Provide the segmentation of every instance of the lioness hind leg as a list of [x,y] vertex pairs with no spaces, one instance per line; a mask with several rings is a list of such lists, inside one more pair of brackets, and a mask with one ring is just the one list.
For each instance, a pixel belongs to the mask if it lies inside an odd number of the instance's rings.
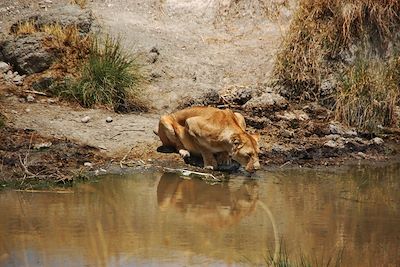
[[159,122],[159,126],[157,135],[158,135],[161,141],[164,146],[171,146],[176,147],[176,137],[175,132],[173,126],[172,127],[173,122],[171,117],[167,115],[163,116],[162,116]]
[[180,139],[184,136],[184,127],[181,126],[175,123],[174,118],[168,115],[166,115],[161,117],[159,124],[158,136],[163,144],[163,146],[172,147],[176,149],[182,158],[186,158],[190,156],[190,151],[186,150],[182,143]]

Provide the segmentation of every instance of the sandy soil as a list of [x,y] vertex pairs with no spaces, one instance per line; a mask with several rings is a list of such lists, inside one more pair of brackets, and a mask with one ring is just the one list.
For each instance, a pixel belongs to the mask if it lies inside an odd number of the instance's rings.
[[[103,24],[105,29],[114,35],[122,37],[126,45],[127,49],[146,56],[153,47],[158,51],[159,55],[154,63],[148,66],[148,70],[153,82],[147,92],[157,109],[161,112],[174,109],[182,98],[186,96],[196,96],[207,90],[212,89],[222,91],[233,86],[257,86],[267,81],[272,69],[275,51],[279,45],[284,19],[274,22],[256,15],[234,19],[226,23],[229,18],[220,14],[224,7],[222,1],[214,0],[195,0],[187,1],[167,0],[161,1],[153,0],[131,1],[103,1],[95,0],[90,6]],[[238,7],[239,17],[242,11]]]
[[[171,0],[161,1],[146,0],[136,1],[124,1],[93,0],[88,7],[92,9],[104,29],[114,35],[122,38],[127,49],[139,55],[152,80],[145,93],[154,107],[154,114],[135,114],[119,115],[103,109],[85,109],[58,103],[49,105],[47,97],[35,96],[35,101],[31,103],[20,100],[28,94],[20,91],[17,96],[4,93],[1,102],[3,113],[14,128],[33,129],[42,135],[66,138],[84,144],[99,148],[109,156],[118,157],[123,155],[133,147],[140,147],[138,153],[146,147],[153,152],[158,143],[157,138],[152,132],[157,125],[157,120],[160,114],[173,110],[185,96],[196,96],[210,89],[222,91],[234,86],[258,86],[268,80],[271,71],[275,51],[279,43],[283,22],[289,18],[284,16],[278,21],[272,22],[262,16],[249,14],[241,14],[242,10],[238,9],[237,18],[220,15],[224,7],[223,2],[210,0],[182,1]],[[36,2],[22,0],[14,1],[7,0],[0,4],[0,20],[1,30],[5,31],[18,17],[38,11],[43,12],[62,1],[54,1],[43,8]],[[157,57],[149,59],[149,51],[154,48],[160,53]],[[91,120],[87,124],[80,121],[85,116],[90,116]],[[106,116],[112,116],[114,120],[111,124],[105,122]]]

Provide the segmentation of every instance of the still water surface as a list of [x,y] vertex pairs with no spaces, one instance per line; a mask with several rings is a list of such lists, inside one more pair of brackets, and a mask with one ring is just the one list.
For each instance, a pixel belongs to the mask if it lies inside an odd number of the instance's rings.
[[25,192],[9,191],[0,193],[0,266],[197,266],[243,266],[266,265],[266,258],[274,257],[280,248],[294,261],[302,256],[319,265],[341,254],[342,266],[400,266],[400,164],[392,164],[385,166],[356,166],[343,170],[291,170],[262,172],[256,180],[233,175],[227,183],[211,185],[197,179],[187,180],[170,173],[142,173],[106,176],[97,183],[83,184],[64,192]]

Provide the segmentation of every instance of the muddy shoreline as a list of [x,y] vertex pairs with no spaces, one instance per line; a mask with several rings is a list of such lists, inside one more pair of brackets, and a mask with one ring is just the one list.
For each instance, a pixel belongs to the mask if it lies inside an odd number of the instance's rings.
[[[124,34],[124,46],[139,56],[149,77],[149,84],[142,93],[151,103],[150,112],[119,114],[104,106],[99,106],[89,109],[80,107],[77,103],[67,102],[53,95],[31,90],[36,78],[41,78],[44,86],[49,77],[41,77],[42,73],[24,76],[4,61],[6,69],[0,76],[0,119],[5,123],[0,129],[0,182],[3,188],[29,188],[71,185],[76,181],[87,180],[87,176],[129,166],[129,170],[167,166],[202,171],[201,168],[187,164],[175,153],[165,154],[157,152],[160,142],[153,132],[161,115],[181,108],[198,105],[206,105],[223,108],[229,108],[244,114],[249,131],[261,133],[260,156],[262,169],[289,168],[318,168],[328,166],[385,162],[398,159],[400,138],[399,132],[371,134],[337,123],[333,112],[317,103],[287,99],[268,86],[272,73],[276,52],[281,42],[281,38],[289,24],[292,12],[289,6],[281,7],[282,13],[273,20],[254,14],[254,16],[220,17],[220,7],[209,6],[209,1],[190,2],[186,6],[171,1],[160,6],[148,1],[126,5],[122,0],[109,5],[101,1],[92,1],[82,10],[75,6],[71,7],[69,1],[32,3],[26,0],[8,1],[0,3],[0,32],[9,34],[11,25],[20,19],[39,14],[43,21],[54,18],[51,12],[55,12],[64,18],[63,23],[69,23],[78,17],[70,14],[79,14],[79,22],[85,29],[101,27],[113,35]],[[21,51],[21,58],[33,51]],[[120,20],[114,20],[116,13]]]

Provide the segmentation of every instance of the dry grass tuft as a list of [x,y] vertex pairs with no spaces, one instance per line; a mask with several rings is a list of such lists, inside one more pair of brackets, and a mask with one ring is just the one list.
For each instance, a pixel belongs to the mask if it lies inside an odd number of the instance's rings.
[[45,40],[43,45],[48,49],[55,51],[60,55],[59,60],[43,73],[32,75],[26,79],[33,82],[43,76],[50,76],[58,82],[48,88],[49,93],[58,95],[64,98],[79,102],[83,107],[92,107],[96,105],[104,105],[113,108],[116,112],[147,111],[149,106],[144,99],[143,86],[147,81],[135,57],[126,53],[123,49],[119,39],[114,39],[107,35],[104,40],[90,34],[81,34],[76,26],[70,26],[64,27],[58,24],[45,25],[38,28],[34,23],[26,22],[17,26],[14,30],[13,34],[31,34],[37,32],[47,33],[49,37]]
[[70,0],[71,5],[72,4],[75,4],[79,6],[79,7],[83,9],[84,8],[87,6],[88,1],[86,0]]
[[[391,109],[397,100],[399,89],[399,83],[394,82],[400,77],[399,71],[382,62],[396,62],[396,53],[400,48],[400,1],[384,0],[301,0],[286,37],[283,42],[282,49],[278,52],[274,70],[274,76],[276,85],[282,88],[282,94],[291,99],[317,100],[321,103],[329,106],[337,108],[336,114],[338,118],[353,126],[371,129],[376,128],[375,123],[386,124],[391,120]],[[339,82],[329,92],[321,85],[332,77]],[[375,117],[367,123],[366,115]],[[372,112],[373,106],[380,111],[375,110],[379,115]],[[386,88],[381,87],[380,82],[385,82]],[[360,111],[367,106],[369,111]],[[388,100],[389,94],[395,100]],[[386,118],[377,118],[382,115]],[[392,77],[388,82],[387,77]],[[376,102],[380,103],[378,108]]]
[[396,45],[395,41],[399,39],[398,31],[400,30],[400,1],[384,0],[300,0],[299,6],[283,44],[282,48],[278,54],[274,74],[278,84],[284,86],[289,97],[294,98],[300,97],[314,99],[318,99],[321,82],[340,67],[340,63],[346,60],[346,55],[354,45],[362,49],[370,49],[373,55],[381,57],[386,55],[391,46]]
[[39,31],[38,30],[38,29],[35,22],[33,21],[25,21],[27,22],[19,23],[17,26],[14,31],[14,34],[18,35],[22,35],[31,34]]
[[66,73],[75,77],[78,73],[78,68],[83,60],[87,59],[90,50],[93,43],[93,36],[89,34],[85,35],[80,33],[78,28],[75,26],[68,26],[64,27],[58,24],[46,25],[39,27],[33,21],[29,21],[20,24],[13,30],[13,34],[18,35],[23,35],[41,32],[49,34],[49,38],[45,39],[44,45],[48,49],[57,51],[60,56],[59,60],[51,68],[52,74],[58,76],[65,76]]
[[51,69],[63,75],[68,74],[74,76],[79,75],[79,69],[82,62],[88,58],[89,53],[94,41],[94,37],[91,35],[84,35],[80,34],[79,29],[75,26],[63,27],[57,24],[53,25],[42,26],[42,31],[48,33],[53,37],[47,40],[45,44],[49,49],[55,49],[62,55],[57,63],[53,65]]
[[384,126],[390,126],[394,124],[394,110],[399,94],[399,75],[392,75],[399,71],[400,63],[399,59],[388,62],[383,62],[382,60],[366,61],[359,59],[354,66],[347,67],[344,72],[338,88],[336,106],[336,119],[362,130],[374,131],[378,130],[379,125]]

